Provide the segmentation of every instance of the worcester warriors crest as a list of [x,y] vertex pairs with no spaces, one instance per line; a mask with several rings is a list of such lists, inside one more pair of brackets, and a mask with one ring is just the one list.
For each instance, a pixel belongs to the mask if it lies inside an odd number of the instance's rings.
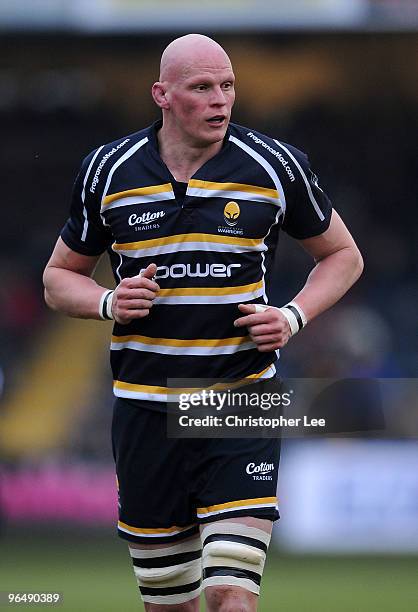
[[238,204],[234,201],[229,201],[226,205],[224,209],[224,217],[226,224],[230,226],[234,226],[238,223],[238,219],[240,214],[240,208]]

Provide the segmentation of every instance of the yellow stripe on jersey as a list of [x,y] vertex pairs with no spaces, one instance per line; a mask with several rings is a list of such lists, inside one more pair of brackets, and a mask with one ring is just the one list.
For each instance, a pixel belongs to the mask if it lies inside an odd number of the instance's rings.
[[214,512],[218,512],[224,510],[237,510],[241,508],[245,508],[249,506],[254,507],[258,506],[275,505],[277,504],[277,497],[273,497],[257,498],[240,500],[236,501],[228,502],[221,504],[214,505],[207,507],[196,508],[198,515],[202,515],[207,514]]
[[214,288],[208,287],[180,288],[160,289],[157,295],[159,298],[169,296],[214,296],[233,295],[247,293],[263,288],[263,280],[258,281],[258,282],[240,286],[230,287],[224,287]]
[[164,184],[137,188],[123,191],[108,195],[103,199],[103,205],[107,205],[116,200],[123,198],[135,196],[155,195],[156,194],[171,192],[173,191],[172,185],[169,183]]
[[138,335],[117,336],[113,335],[112,338],[112,342],[117,343],[137,342],[144,344],[160,346],[187,347],[210,347],[233,346],[239,345],[250,341],[250,337],[248,336],[217,339],[191,339],[187,340],[170,338],[156,338]]
[[211,191],[229,191],[249,193],[256,195],[265,196],[269,198],[278,199],[279,197],[277,190],[263,187],[237,183],[224,183],[205,181],[193,179],[188,182],[188,187]]
[[143,393],[162,395],[177,395],[180,393],[194,393],[202,390],[199,388],[173,388],[158,386],[137,384],[131,383],[115,380],[113,386],[115,390],[119,390],[136,392]]
[[140,528],[131,526],[121,521],[118,521],[118,526],[123,529],[140,535],[146,535],[150,534],[161,535],[175,535],[173,534],[189,530],[195,526],[194,524],[184,527],[174,526],[167,528]]
[[273,366],[271,365],[268,366],[260,372],[259,373],[251,374],[246,376],[246,379],[256,379],[261,377]]
[[202,356],[223,355],[233,354],[239,351],[255,349],[256,345],[249,336],[218,339],[191,339],[159,338],[136,335],[117,336],[113,335],[111,345],[111,351],[126,349],[147,352],[152,352],[169,355],[198,355]]
[[178,244],[190,242],[203,242],[227,244],[246,247],[258,247],[263,241],[263,239],[253,238],[243,238],[216,234],[196,233],[180,234],[159,238],[127,243],[114,243],[111,248],[116,251],[145,249],[147,248],[172,244]]
[[[118,380],[114,380],[113,385],[115,392],[120,391],[136,394],[148,394],[163,396],[176,396],[182,393],[197,393],[202,391],[201,387],[184,388],[168,387],[130,383]],[[244,378],[227,383],[218,383],[210,386],[208,389],[221,390],[236,388],[249,384],[246,380],[251,379],[253,380],[261,378],[270,370],[272,370],[271,374],[274,375],[275,371],[274,366],[271,364],[260,372],[248,375]]]

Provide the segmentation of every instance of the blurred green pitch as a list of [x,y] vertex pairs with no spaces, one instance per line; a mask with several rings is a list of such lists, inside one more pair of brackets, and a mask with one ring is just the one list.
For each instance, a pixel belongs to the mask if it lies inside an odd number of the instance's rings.
[[[23,536],[10,535],[0,538],[1,553],[0,568],[0,590],[64,592],[64,603],[60,606],[5,606],[3,610],[55,609],[67,612],[131,612],[144,610],[140,604],[127,547],[111,533],[82,538],[79,534],[72,537],[67,533],[41,536],[28,533]],[[418,595],[418,557],[306,557],[270,554],[263,580],[259,612],[368,612],[375,610],[382,612],[408,612],[417,609]]]

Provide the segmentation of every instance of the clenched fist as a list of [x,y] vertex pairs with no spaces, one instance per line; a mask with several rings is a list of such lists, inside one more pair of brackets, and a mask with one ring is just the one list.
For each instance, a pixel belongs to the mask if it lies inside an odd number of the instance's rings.
[[128,324],[134,319],[142,318],[148,315],[155,299],[160,288],[158,284],[152,280],[157,270],[157,265],[152,262],[139,276],[124,278],[116,288],[113,295],[112,306],[112,311],[115,321],[121,324]]
[[272,307],[268,307],[262,312],[256,312],[255,304],[239,304],[238,308],[245,316],[239,318],[234,321],[234,327],[247,327],[251,339],[257,346],[258,352],[266,352],[275,350],[281,348],[286,345],[291,336],[291,329],[288,321],[278,308]]

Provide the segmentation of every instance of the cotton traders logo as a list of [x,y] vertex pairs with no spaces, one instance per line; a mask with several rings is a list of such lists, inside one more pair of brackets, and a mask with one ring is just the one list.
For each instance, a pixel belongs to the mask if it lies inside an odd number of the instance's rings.
[[253,476],[253,480],[272,480],[273,478],[271,473],[274,469],[274,464],[270,463],[262,462],[258,465],[252,462],[252,463],[247,464],[246,469],[246,474]]
[[232,227],[237,225],[240,212],[240,208],[238,204],[233,201],[229,201],[226,205],[224,209],[224,217],[226,224]]
[[157,229],[161,226],[156,221],[164,217],[166,212],[162,211],[157,211],[153,212],[147,211],[140,215],[135,214],[131,214],[128,219],[128,224],[131,226],[135,226],[135,231],[139,231],[149,229]]

